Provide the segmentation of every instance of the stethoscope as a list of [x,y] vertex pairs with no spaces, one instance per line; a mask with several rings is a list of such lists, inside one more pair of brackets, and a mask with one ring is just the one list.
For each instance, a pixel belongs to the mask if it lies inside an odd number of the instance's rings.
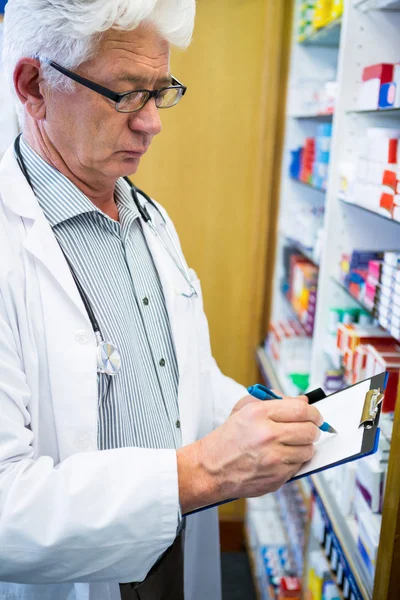
[[[129,183],[132,197],[142,219],[149,227],[155,236],[160,242],[188,284],[191,293],[182,295],[188,298],[197,297],[197,293],[191,282],[189,272],[173,238],[168,229],[166,221],[161,212],[149,196],[134,186],[128,177],[123,178]],[[116,345],[109,341],[105,341],[102,334],[97,320],[88,297],[61,245],[59,244],[66,260],[89,318],[90,320],[97,344],[97,372],[112,376],[117,374],[121,367],[121,355]],[[171,251],[160,234],[155,226],[145,205],[140,202],[138,196],[139,192],[151,206],[155,208],[162,219],[162,224],[174,249],[176,257]],[[14,146],[15,156],[20,168],[32,190],[34,192],[33,185],[23,159],[20,147],[20,135],[15,139]]]
[[[197,297],[197,293],[191,281],[189,272],[175,241],[168,228],[166,220],[162,213],[154,202],[146,193],[139,189],[132,183],[128,177],[124,177],[125,181],[129,184],[132,197],[143,221],[147,224],[154,235],[159,241],[174,263],[176,267],[180,272],[186,281],[190,290],[189,294],[182,293],[181,295],[188,298]],[[175,254],[173,254],[167,245],[154,224],[152,219],[145,205],[150,204],[157,212],[160,215],[162,220],[160,224],[163,227],[174,250]],[[145,204],[140,203],[138,192],[145,200]]]

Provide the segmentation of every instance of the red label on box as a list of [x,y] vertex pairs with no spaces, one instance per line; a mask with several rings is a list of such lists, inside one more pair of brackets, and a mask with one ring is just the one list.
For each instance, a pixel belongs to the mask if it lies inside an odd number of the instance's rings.
[[380,207],[385,209],[392,213],[393,208],[394,204],[394,195],[385,193],[381,195],[380,202]]
[[387,186],[393,189],[393,191],[396,191],[397,178],[395,173],[393,171],[385,170],[383,173],[382,184]]
[[393,79],[393,72],[394,64],[381,63],[366,67],[363,71],[362,78],[363,81],[367,81],[371,79],[380,79],[381,84],[391,82]]

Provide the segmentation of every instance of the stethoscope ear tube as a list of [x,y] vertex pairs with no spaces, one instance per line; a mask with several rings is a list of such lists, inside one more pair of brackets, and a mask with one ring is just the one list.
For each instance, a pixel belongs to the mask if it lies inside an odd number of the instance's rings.
[[[135,187],[128,177],[123,178],[130,184],[132,199],[133,199],[141,217],[148,226],[154,235],[159,241],[179,271],[186,281],[190,289],[190,294],[181,294],[189,298],[198,296],[197,292],[190,279],[190,276],[185,263],[177,246],[169,230],[165,219],[161,212],[151,198],[147,194]],[[173,247],[175,254],[173,254],[158,231],[154,224],[145,204],[141,203],[138,196],[138,193],[144,197],[146,202],[152,206],[158,213],[162,220],[161,224],[165,230],[169,240]]]

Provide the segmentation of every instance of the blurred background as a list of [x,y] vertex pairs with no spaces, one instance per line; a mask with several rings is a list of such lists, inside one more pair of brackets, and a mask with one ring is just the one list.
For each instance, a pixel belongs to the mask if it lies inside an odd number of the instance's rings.
[[144,158],[134,182],[166,207],[177,228],[187,260],[201,278],[214,355],[222,370],[245,385],[250,385],[257,377],[253,351],[264,333],[264,313],[266,282],[272,259],[267,250],[273,245],[273,225],[276,211],[277,161],[279,150],[280,113],[282,114],[286,68],[285,43],[289,38],[288,22],[292,2],[283,0],[199,0],[193,41],[185,52],[173,51],[171,59],[172,73],[189,88],[184,99],[176,109],[162,113],[163,133],[154,140],[149,152]]

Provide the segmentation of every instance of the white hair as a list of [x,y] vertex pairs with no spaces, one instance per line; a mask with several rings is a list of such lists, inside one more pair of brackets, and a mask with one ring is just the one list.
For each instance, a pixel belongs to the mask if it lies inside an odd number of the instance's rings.
[[[143,22],[152,23],[164,38],[170,43],[181,48],[188,47],[192,36],[195,11],[195,0],[9,0],[5,9],[3,51],[4,68],[8,79],[12,83],[14,68],[21,57],[46,57],[71,70],[88,60],[94,55],[102,33],[111,28],[122,30],[133,30]],[[43,74],[50,87],[67,90],[72,88],[72,82],[50,67],[42,63]],[[22,107],[18,101],[17,110],[21,119]]]

